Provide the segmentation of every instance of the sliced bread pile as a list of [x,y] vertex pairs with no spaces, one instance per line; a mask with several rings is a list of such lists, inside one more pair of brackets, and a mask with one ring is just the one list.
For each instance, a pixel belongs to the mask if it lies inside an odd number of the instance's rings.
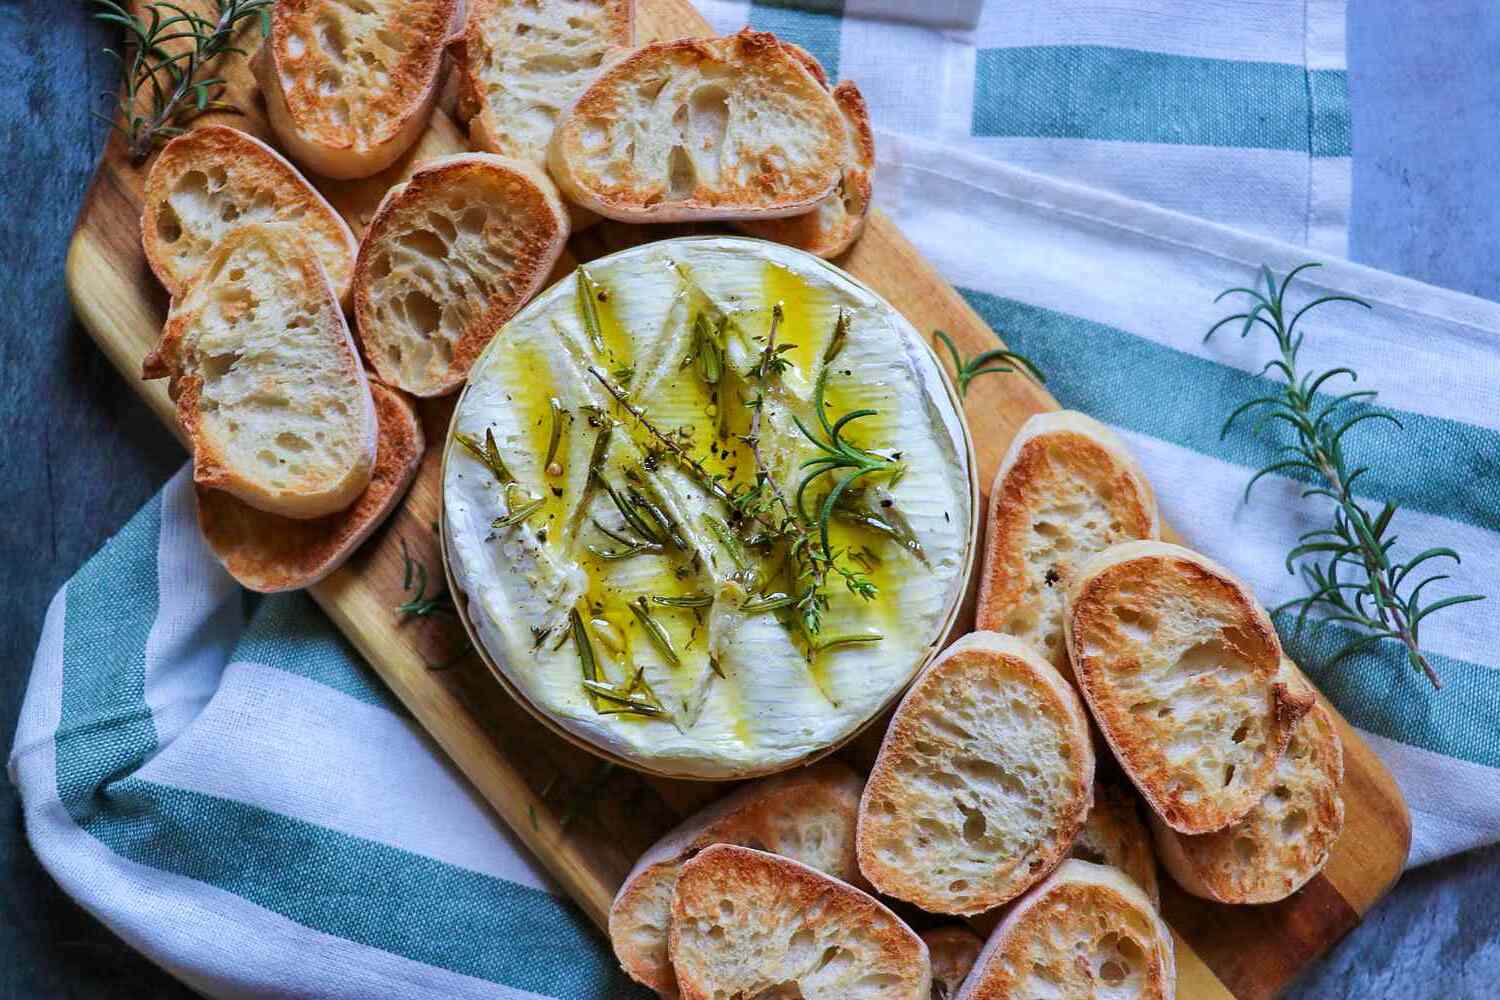
[[195,481],[202,486],[224,490],[257,509],[291,518],[317,518],[348,507],[369,484],[375,460],[377,428],[368,382],[334,290],[318,256],[290,226],[261,224],[243,227],[228,235],[210,254],[200,274],[174,303],[158,346],[145,362],[146,377],[168,377],[179,420],[193,447]]
[[[1170,1000],[1177,986],[1172,937],[1157,913],[1159,889],[1152,835],[1166,869],[1185,890],[1222,903],[1264,903],[1286,898],[1321,871],[1343,826],[1342,755],[1336,723],[1285,658],[1267,613],[1232,573],[1196,552],[1157,540],[1161,528],[1151,487],[1119,438],[1082,414],[1057,412],[1029,420],[1006,454],[992,492],[978,618],[987,629],[960,639],[921,670],[893,715],[860,798],[854,848],[860,875],[876,892],[931,914],[1004,914],[987,941],[951,924],[922,932],[933,998],[1113,997]],[[822,880],[753,850],[713,847],[682,865],[684,846],[714,839],[698,830],[647,856],[620,897],[639,892],[664,854],[676,878],[667,948],[684,996],[858,996],[881,976],[826,993],[808,954],[864,956],[809,916],[804,900],[830,893],[856,910],[819,901],[817,914],[840,913],[894,946],[906,940],[848,884],[836,895]],[[912,989],[917,972],[910,966],[888,983]],[[617,949],[625,963],[629,938],[611,922]],[[1095,779],[1095,750],[1109,750],[1104,777]],[[761,909],[753,920],[741,909],[748,899]],[[668,894],[665,886],[654,891],[656,913]]]
[[844,764],[829,761],[783,775],[747,784],[726,798],[684,821],[643,855],[618,892],[610,911],[609,932],[617,957],[630,977],[668,997],[674,994],[676,980],[667,950],[673,896],[683,864],[703,849],[717,843],[734,844],[783,855],[849,883],[860,881],[855,858],[855,821],[863,780]]
[[201,529],[212,550],[235,578],[249,589],[267,592],[307,587],[330,574],[390,515],[414,478],[424,447],[423,429],[403,394],[368,379],[341,306],[353,284],[356,247],[349,226],[291,164],[258,139],[228,127],[208,125],[172,140],[158,156],[146,180],[142,231],[147,260],[173,298],[161,339],[143,365],[146,378],[167,378],[181,428],[192,449]]

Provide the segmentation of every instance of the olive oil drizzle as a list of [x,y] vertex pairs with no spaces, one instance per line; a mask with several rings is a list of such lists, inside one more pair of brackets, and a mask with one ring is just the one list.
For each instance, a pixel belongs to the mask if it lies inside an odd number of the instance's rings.
[[[889,491],[905,465],[849,439],[850,426],[877,415],[869,406],[830,417],[827,396],[834,363],[848,338],[850,318],[843,310],[821,337],[811,324],[816,295],[796,273],[779,265],[767,265],[765,290],[771,302],[768,327],[747,371],[731,361],[731,341],[749,343],[739,320],[712,301],[680,265],[686,302],[694,303],[673,369],[651,395],[666,391],[684,407],[702,400],[700,412],[714,420],[709,434],[664,428],[632,390],[638,371],[629,336],[615,316],[611,292],[584,267],[577,270],[576,306],[594,358],[581,366],[605,392],[617,415],[585,406],[590,426],[599,426],[581,505],[602,493],[614,514],[583,516],[573,537],[590,590],[571,611],[568,632],[578,652],[583,692],[597,714],[677,723],[629,649],[628,633],[636,632],[655,655],[644,662],[698,677],[681,708],[694,720],[713,679],[725,677],[722,651],[703,641],[705,615],[720,607],[740,616],[775,614],[816,673],[815,661],[830,651],[884,641],[861,604],[888,620],[896,609],[877,596],[900,580],[886,560],[896,551],[928,565],[912,527],[893,505]],[[768,399],[772,398],[814,450],[792,492],[783,488],[764,449]],[[545,476],[556,475],[576,418],[539,380],[532,393],[546,400]],[[676,498],[656,465],[670,461],[720,509],[696,514],[692,532],[678,519]],[[824,619],[835,604],[829,581],[840,580],[855,602],[835,617],[851,629],[825,630]],[[813,387],[810,419],[797,415],[807,404],[782,393],[781,380],[791,371]],[[505,468],[491,437],[485,446],[459,438],[492,471]],[[616,667],[607,672],[594,643],[593,630],[621,639],[605,644]],[[640,560],[666,567],[644,582],[638,570],[611,571]],[[622,425],[635,431],[612,450],[610,431]],[[547,501],[541,497],[520,505],[521,521],[530,516]],[[742,717],[735,730],[748,745],[751,729]],[[585,524],[599,542],[580,540]],[[818,495],[824,477],[832,485]]]

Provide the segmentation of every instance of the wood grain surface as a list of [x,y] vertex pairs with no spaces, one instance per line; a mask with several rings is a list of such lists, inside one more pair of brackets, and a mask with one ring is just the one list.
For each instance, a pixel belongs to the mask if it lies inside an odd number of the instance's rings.
[[[679,818],[723,793],[723,786],[652,778],[608,766],[548,731],[505,694],[478,660],[463,655],[468,645],[457,622],[437,618],[403,622],[392,610],[402,599],[402,541],[441,578],[434,524],[439,510],[439,454],[453,403],[439,400],[420,408],[431,449],[400,511],[342,569],[312,591],[321,607],[589,917],[602,926],[615,889],[637,856]],[[1228,907],[1199,901],[1164,884],[1163,911],[1177,938],[1180,996],[1190,999],[1274,996],[1305,966],[1351,929],[1399,876],[1411,836],[1407,810],[1390,775],[1336,712],[1345,746],[1347,824],[1325,872],[1291,899],[1269,907]],[[158,335],[168,302],[147,268],[140,246],[142,170],[126,162],[119,141],[110,142],[85,201],[66,263],[66,283],[78,314],[103,351],[169,428],[176,429],[164,384],[139,381],[141,360]],[[920,330],[947,329],[967,354],[996,344],[995,334],[887,220],[876,212],[862,240],[838,263],[891,301]],[[1029,415],[1057,405],[1041,388],[1018,376],[976,381],[966,407],[985,489],[1014,432]],[[361,182],[315,182],[360,233],[386,189],[424,158],[466,148],[461,130],[441,111],[414,151],[382,175]],[[605,223],[575,235],[555,277],[582,261],[638,243],[701,230],[684,227],[634,227]],[[639,32],[643,40],[705,33],[708,27],[685,0],[640,0]],[[230,82],[229,100],[247,112],[216,119],[269,139],[261,103],[241,59],[234,57],[221,69]],[[868,764],[878,728],[843,753],[857,764]]]

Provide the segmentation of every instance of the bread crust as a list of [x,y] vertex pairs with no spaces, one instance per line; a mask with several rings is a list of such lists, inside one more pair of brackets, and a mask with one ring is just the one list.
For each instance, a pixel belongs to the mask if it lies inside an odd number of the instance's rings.
[[[1283,671],[1281,645],[1269,617],[1246,586],[1221,565],[1180,546],[1153,540],[1123,543],[1100,552],[1082,566],[1069,596],[1065,622],[1067,642],[1078,684],[1096,722],[1119,762],[1154,812],[1177,832],[1199,834],[1221,829],[1243,818],[1268,790],[1276,762],[1297,720],[1312,706],[1311,694],[1294,689]],[[1173,740],[1197,730],[1192,747],[1176,747]]]
[[1014,906],[991,935],[956,1000],[1019,1000],[1037,995],[1027,984],[1043,968],[1049,995],[1084,998],[1107,997],[1137,1000],[1174,1000],[1176,985],[1175,955],[1172,935],[1140,888],[1118,870],[1071,859]]
[[[243,190],[243,199],[258,206],[264,197],[269,215],[245,219],[245,223],[270,221],[295,222],[301,232],[316,234],[310,241],[318,252],[342,305],[348,303],[358,242],[349,226],[326,199],[276,150],[255,137],[224,125],[204,125],[171,140],[156,158],[147,177],[143,196],[142,241],[149,266],[172,298],[180,298],[213,248],[207,233],[194,234],[170,202],[176,188],[195,172],[203,173],[205,192],[232,187]],[[197,244],[187,257],[173,249],[185,239]],[[224,177],[220,189],[212,188],[219,173]],[[179,239],[169,242],[167,236],[175,234]],[[237,205],[232,211],[244,218]]]
[[1155,907],[1160,907],[1160,890],[1151,835],[1141,819],[1134,792],[1111,781],[1096,781],[1093,806],[1070,853],[1070,857],[1119,869],[1139,885]]
[[[408,181],[391,189],[381,202],[361,244],[355,268],[353,300],[357,327],[365,357],[383,381],[423,398],[446,394],[461,386],[475,360],[503,325],[542,288],[564,249],[569,233],[567,214],[552,182],[531,164],[480,152],[441,157],[423,163]],[[442,314],[428,340],[441,340],[440,348],[419,371],[392,355],[413,330],[385,306],[398,290],[420,295]],[[438,281],[426,269],[417,275],[397,273],[405,252],[400,244],[414,232],[444,244],[445,260],[428,263],[432,272],[446,269],[450,280]],[[504,272],[488,277],[489,289],[464,267],[458,252],[477,253],[495,249],[507,262]],[[454,190],[463,191],[470,200],[460,218],[448,220],[448,233],[432,228],[434,219],[451,211]],[[460,233],[459,224],[477,211],[482,219],[478,233]],[[473,236],[475,247],[459,247],[459,241]]]
[[[793,860],[744,847],[722,844],[711,846],[684,865],[674,893],[669,947],[684,1000],[710,1000],[728,992],[705,980],[710,970],[687,966],[684,953],[685,927],[720,919],[720,902],[737,894],[751,911],[740,920],[757,921],[760,913],[774,905],[793,907],[798,911],[799,928],[816,933],[827,927],[832,935],[859,934],[861,942],[874,955],[874,971],[896,980],[878,996],[908,1000],[928,1000],[932,975],[927,950],[920,938],[885,906],[862,891]],[[775,987],[786,980],[767,981],[766,987]],[[823,995],[845,995],[828,990]]]
[[[1075,690],[1029,646],[1009,636],[985,632],[965,636],[925,667],[902,700],[890,724],[861,800],[857,842],[860,870],[879,891],[935,913],[974,915],[1013,899],[1047,876],[1067,855],[1091,805],[1095,760],[1086,717]],[[953,721],[944,703],[956,692],[976,690],[986,685],[1015,712],[1033,713],[1049,722],[1053,732],[1041,749],[1066,770],[1048,788],[1044,776],[1021,777],[1018,768],[1043,766],[1019,756],[1026,748],[1004,746]],[[1024,834],[1005,835],[998,810],[1018,806],[1005,793],[1048,796],[1041,821],[1026,820]],[[945,860],[953,854],[993,856],[994,867],[982,875]],[[936,771],[950,778],[938,795],[922,775]],[[942,836],[959,848],[927,843]],[[1029,718],[1028,728],[1038,731],[1041,723]],[[1002,789],[984,794],[985,783]],[[984,776],[962,780],[959,773]],[[1033,821],[1050,825],[1036,830]]]
[[[811,212],[782,219],[740,222],[737,227],[748,234],[790,245],[825,258],[834,258],[847,251],[862,233],[872,204],[875,161],[874,138],[867,105],[857,86],[851,81],[842,81],[832,90],[832,96],[844,119],[846,135],[846,146],[840,179],[834,192]],[[811,66],[817,66],[817,77],[826,81],[819,63],[803,51]]]
[[1331,717],[1321,705],[1316,705],[1300,720],[1278,765],[1271,791],[1243,820],[1223,830],[1200,836],[1181,836],[1153,817],[1152,827],[1162,861],[1174,880],[1188,892],[1210,900],[1234,904],[1262,904],[1280,901],[1300,889],[1323,869],[1344,825],[1344,805],[1340,789],[1344,770],[1341,740]]
[[984,945],[984,940],[966,925],[950,924],[918,933],[928,948],[933,975],[931,1000],[950,1000],[955,997],[975,963]]
[[399,505],[415,477],[425,450],[425,440],[419,418],[410,401],[400,392],[373,380],[370,384],[379,430],[377,456],[369,486],[348,510],[312,520],[297,520],[259,511],[226,492],[196,486],[198,522],[207,544],[231,576],[247,589],[267,594],[305,588],[316,584],[338,569]]
[[[845,128],[839,108],[817,79],[771,34],[747,30],[724,38],[683,39],[647,44],[608,64],[558,124],[549,148],[548,169],[568,199],[602,216],[628,222],[673,222],[770,218],[803,214],[832,192],[839,179]],[[630,111],[627,102],[639,99],[660,79],[669,88],[674,72],[690,79],[706,65],[715,70],[713,90],[724,99],[723,134],[687,137],[679,126],[671,126],[674,143],[664,142],[667,126],[659,126],[657,135],[641,129],[631,130],[660,146],[661,161],[649,165],[655,176],[637,166],[639,153],[625,151],[611,157],[631,163],[622,175],[590,169],[587,163],[593,138],[609,144],[607,125]],[[743,177],[716,154],[726,143],[732,113],[727,102],[749,100],[751,91],[797,108],[806,148],[798,153],[802,163],[791,165],[779,143],[791,140],[788,134],[778,135],[778,147],[735,151],[753,154],[743,161]],[[672,191],[673,159],[679,155],[691,164],[682,190]],[[684,102],[678,112],[691,124]],[[705,169],[718,173],[704,180]]]
[[[380,28],[347,38],[337,6],[321,0],[280,0],[271,11],[271,33],[252,60],[252,68],[263,93],[273,131],[293,158],[317,174],[336,179],[367,178],[391,165],[416,142],[426,127],[438,97],[444,48],[462,24],[463,0],[403,0],[386,4]],[[349,80],[349,73],[369,69],[346,55],[349,46],[359,44],[386,57],[375,85],[360,87]],[[401,38],[403,47],[392,46],[386,38]],[[350,94],[363,98],[351,108]]]
[[[1035,643],[1053,666],[1071,680],[1073,672],[1063,633],[1064,598],[1086,558],[1112,543],[1159,537],[1160,523],[1156,500],[1146,477],[1121,440],[1108,427],[1077,411],[1056,411],[1033,415],[1018,431],[1000,465],[990,491],[975,628],[1015,634]],[[1065,504],[1088,504],[1083,516],[1060,509]]]
[[834,865],[815,866],[852,885],[860,882],[854,847],[854,829],[863,780],[843,762],[828,761],[743,785],[729,795],[688,818],[664,836],[641,857],[619,889],[610,910],[609,929],[612,946],[622,967],[633,979],[668,998],[679,995],[668,955],[665,925],[659,937],[652,932],[657,922],[668,923],[671,895],[683,862],[713,843],[730,843],[779,853],[807,863],[813,854],[780,836],[779,824],[803,816],[803,824],[825,816],[836,832],[833,845],[819,842],[820,849],[831,846],[838,859]]
[[[377,424],[367,378],[334,291],[318,257],[284,225],[249,225],[231,234],[220,243],[210,262],[169,314],[159,342],[143,361],[144,379],[169,377],[169,392],[176,404],[178,419],[193,446],[194,480],[199,486],[227,491],[254,508],[293,519],[319,518],[350,506],[368,487],[376,457]],[[336,359],[339,378],[352,382],[360,411],[346,415],[357,434],[356,459],[337,482],[311,476],[283,489],[262,484],[226,455],[207,431],[201,398],[205,382],[198,354],[197,333],[209,307],[207,296],[221,269],[241,247],[261,243],[294,278],[293,283],[310,310],[310,326]]]
[[[519,56],[529,55],[534,49],[538,57],[546,57],[545,39],[521,42],[514,36],[495,38],[486,25],[499,17],[508,9],[522,6],[517,0],[468,0],[464,29],[453,45],[455,62],[459,70],[459,116],[466,123],[471,143],[475,148],[507,157],[527,160],[542,168],[546,166],[548,141],[535,142],[525,131],[517,131],[495,110],[487,98],[483,75],[498,51]],[[607,54],[610,49],[627,50],[635,46],[636,0],[599,0],[604,28],[601,49]],[[580,91],[554,94],[559,113],[571,107]]]

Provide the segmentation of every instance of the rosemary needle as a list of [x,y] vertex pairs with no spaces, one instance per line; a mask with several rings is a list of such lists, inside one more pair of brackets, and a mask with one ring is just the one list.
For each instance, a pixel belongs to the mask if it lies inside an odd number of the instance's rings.
[[629,607],[660,654],[672,667],[681,667],[681,660],[673,645],[670,637],[661,624],[651,614],[646,598],[642,596],[631,602]]
[[707,594],[692,594],[676,597],[651,595],[650,600],[654,603],[668,607],[687,608],[700,608],[712,606],[713,600],[712,596]]
[[596,352],[602,353],[605,349],[601,324],[598,312],[597,297],[599,293],[599,287],[587,270],[580,266],[577,270],[577,301],[586,332]]

